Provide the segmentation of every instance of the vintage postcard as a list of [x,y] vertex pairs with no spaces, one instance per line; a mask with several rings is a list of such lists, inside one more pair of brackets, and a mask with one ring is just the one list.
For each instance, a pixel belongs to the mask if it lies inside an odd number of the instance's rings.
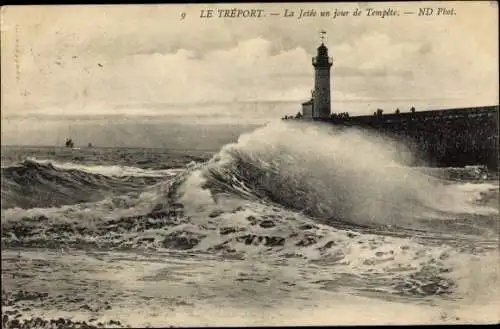
[[185,4],[129,5],[8,6],[1,9],[1,218],[2,328],[59,328],[307,325],[350,325],[498,323],[500,319],[498,128],[499,90],[498,3],[492,1],[424,2]]

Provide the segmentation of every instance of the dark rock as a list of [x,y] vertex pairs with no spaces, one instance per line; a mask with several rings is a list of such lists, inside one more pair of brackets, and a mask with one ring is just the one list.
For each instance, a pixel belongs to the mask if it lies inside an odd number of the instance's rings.
[[315,228],[317,228],[309,224],[304,224],[300,226],[299,225],[299,229],[303,230],[307,230]]

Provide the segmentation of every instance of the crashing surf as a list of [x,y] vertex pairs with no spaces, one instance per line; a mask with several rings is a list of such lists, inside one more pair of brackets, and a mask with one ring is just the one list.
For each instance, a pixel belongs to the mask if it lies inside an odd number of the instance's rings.
[[[2,169],[2,194],[4,190],[4,180],[10,180],[5,189],[10,192],[28,181],[46,193],[62,189],[71,180],[70,202],[20,209],[19,205],[2,210],[2,246],[23,247],[138,250],[168,250],[214,254],[225,258],[257,260],[274,263],[300,264],[319,267],[312,281],[328,290],[342,280],[342,284],[367,293],[373,292],[417,297],[450,294],[457,290],[457,273],[463,273],[474,260],[490,259],[496,252],[498,225],[498,208],[483,199],[496,193],[498,186],[493,182],[456,183],[404,165],[409,156],[400,145],[360,131],[336,131],[331,127],[290,123],[277,123],[242,136],[237,143],[226,146],[207,162],[191,163],[174,177],[153,175],[120,177],[103,175],[73,168],[62,168],[49,164],[25,160],[20,166]],[[90,194],[89,187],[93,193],[116,188],[119,193],[100,195],[97,201],[78,202],[72,195]]]

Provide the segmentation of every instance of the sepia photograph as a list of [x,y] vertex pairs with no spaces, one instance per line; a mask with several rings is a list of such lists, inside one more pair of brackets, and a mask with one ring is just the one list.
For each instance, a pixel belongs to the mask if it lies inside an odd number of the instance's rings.
[[348,325],[490,324],[500,323],[499,110],[499,44],[498,1],[420,1],[416,2],[132,4],[2,6],[1,11],[1,253],[2,328],[84,328]]

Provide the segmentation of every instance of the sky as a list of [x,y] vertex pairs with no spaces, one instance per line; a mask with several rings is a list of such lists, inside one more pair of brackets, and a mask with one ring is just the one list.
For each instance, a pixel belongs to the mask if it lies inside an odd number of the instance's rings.
[[[354,3],[317,3],[146,5],[2,6],[1,85],[2,144],[60,144],[69,133],[79,140],[105,146],[170,146],[187,138],[201,148],[209,147],[192,136],[216,136],[217,143],[234,138],[240,132],[299,111],[300,103],[310,98],[314,75],[311,59],[320,43],[319,30],[327,31],[326,44],[334,61],[331,73],[332,111],[371,115],[378,107],[392,113],[397,107],[404,111],[414,106],[419,110],[498,104],[498,7],[496,2],[474,2]],[[263,9],[266,18],[201,18],[201,10],[233,9]],[[352,10],[358,8],[363,14],[359,17],[282,17],[285,9],[298,13],[301,8],[319,11]],[[454,8],[455,15],[405,16],[402,12],[418,12],[419,7]],[[381,17],[365,16],[367,9],[398,9],[400,16]],[[269,16],[273,11],[281,16]]]

